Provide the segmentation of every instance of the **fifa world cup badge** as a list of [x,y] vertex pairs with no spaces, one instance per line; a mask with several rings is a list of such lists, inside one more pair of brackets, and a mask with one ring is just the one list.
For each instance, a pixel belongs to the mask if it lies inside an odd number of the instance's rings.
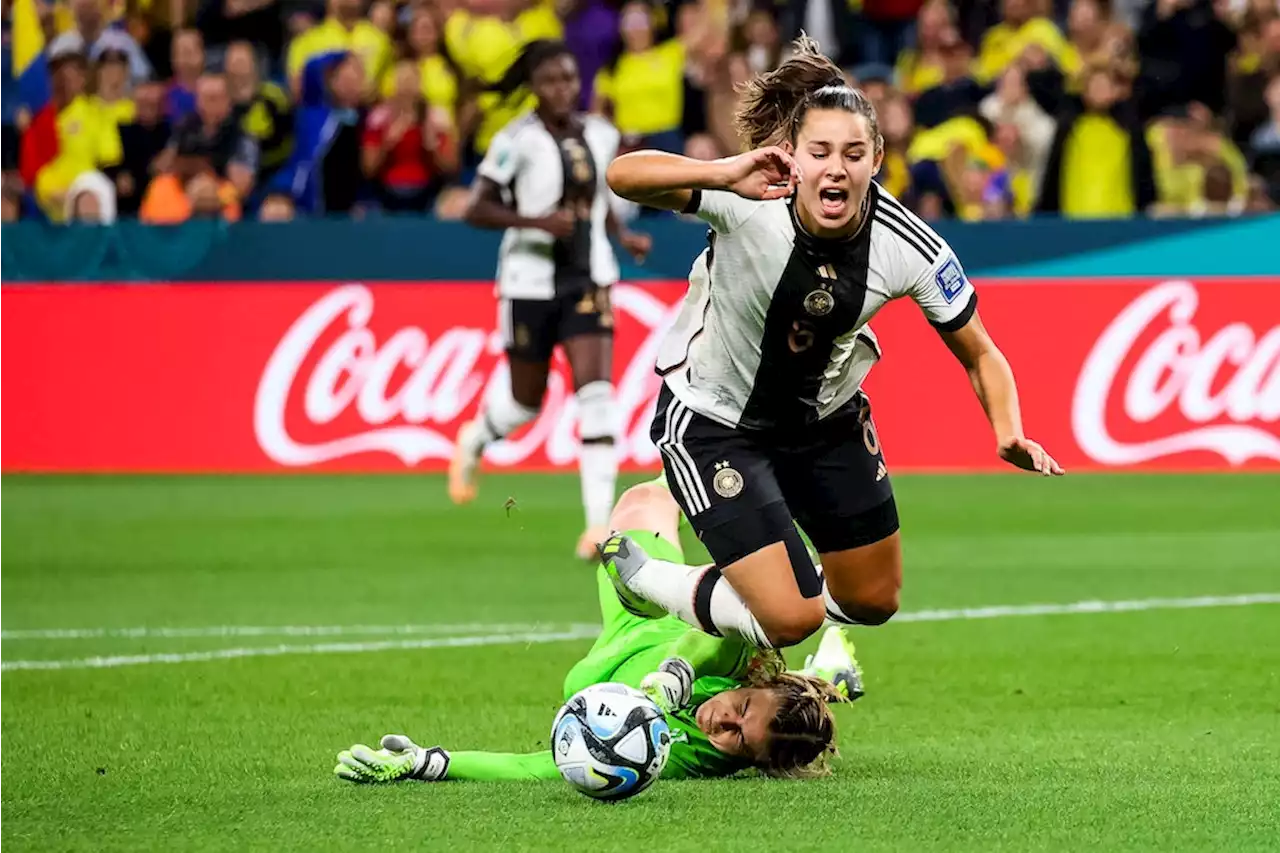
[[716,463],[713,481],[713,486],[717,494],[723,498],[730,499],[737,497],[742,491],[744,487],[744,481],[740,473],[729,465],[727,461]]

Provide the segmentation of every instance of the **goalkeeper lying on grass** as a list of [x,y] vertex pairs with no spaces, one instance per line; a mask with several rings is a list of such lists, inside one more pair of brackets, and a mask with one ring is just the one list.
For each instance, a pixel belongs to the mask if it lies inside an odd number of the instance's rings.
[[[753,766],[771,775],[790,777],[822,774],[827,756],[835,754],[835,723],[828,704],[862,696],[861,678],[849,644],[839,628],[830,628],[804,671],[788,673],[778,652],[757,650],[740,639],[713,637],[691,628],[675,617],[647,618],[626,611],[602,566],[596,574],[604,629],[588,654],[567,673],[563,694],[566,699],[589,685],[614,681],[640,688],[667,712],[674,743],[662,778],[723,777]],[[560,779],[551,751],[509,754],[424,748],[402,735],[386,735],[379,750],[358,744],[338,754],[337,777],[355,782]],[[678,506],[664,486],[655,482],[632,487],[622,496],[611,518],[612,529],[624,531],[650,555],[681,564]]]

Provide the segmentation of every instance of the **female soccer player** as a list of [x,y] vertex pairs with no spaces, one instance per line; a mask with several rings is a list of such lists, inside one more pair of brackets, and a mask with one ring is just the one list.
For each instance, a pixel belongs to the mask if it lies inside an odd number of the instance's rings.
[[[861,696],[861,677],[840,628],[832,628],[803,672],[782,672],[782,658],[775,652],[758,650],[739,638],[713,639],[673,618],[650,620],[626,613],[602,567],[596,573],[604,629],[587,656],[570,670],[564,684],[564,699],[595,683],[618,682],[642,689],[665,708],[674,738],[664,778],[720,777],[754,766],[771,775],[790,777],[816,775],[826,771],[825,757],[835,754],[835,725],[829,704]],[[358,744],[338,754],[335,775],[354,782],[534,779],[559,778],[551,751],[523,754],[447,751],[440,747],[422,748],[403,735],[386,735],[377,750]],[[610,520],[615,529],[626,529],[652,553],[679,564],[682,560],[677,531],[680,511],[667,489],[651,482],[630,488],[621,498]],[[687,701],[669,701],[677,693]]]
[[607,121],[575,112],[581,83],[573,56],[562,42],[532,41],[496,88],[507,95],[527,87],[538,97],[537,109],[512,121],[495,136],[479,169],[466,219],[472,226],[505,230],[498,265],[499,322],[510,366],[510,383],[492,383],[477,418],[461,427],[450,470],[449,493],[457,504],[474,499],[476,470],[484,448],[537,417],[546,386],[553,349],[562,346],[572,369],[581,439],[580,464],[586,528],[577,550],[584,559],[594,557],[596,544],[608,535],[606,524],[614,499],[617,467],[614,446],[612,363],[612,316],[608,290],[620,274],[607,234],[615,234],[622,246],[639,260],[650,248],[650,238],[621,228],[610,213],[603,173],[617,151],[619,134]]
[[[898,515],[862,381],[882,352],[867,322],[891,298],[913,298],[962,365],[994,429],[998,456],[1018,468],[1055,476],[1064,472],[1047,452],[1024,435],[1013,372],[977,317],[977,295],[947,243],[872,180],[884,156],[875,111],[862,92],[845,87],[839,69],[802,37],[788,62],[748,83],[737,120],[754,151],[711,163],[646,150],[619,157],[609,168],[607,178],[615,193],[639,203],[695,214],[711,226],[710,247],[694,264],[684,307],[660,350],[656,371],[665,379],[651,433],[680,506],[715,560],[714,568],[676,571],[621,540],[609,540],[607,565],[627,606],[638,612],[669,612],[710,633],[737,633],[763,648],[790,645],[812,634],[827,616],[841,623],[881,625],[897,611],[902,573]],[[825,583],[807,554],[794,522],[808,534],[821,557]],[[938,441],[948,440],[945,423],[938,424]]]

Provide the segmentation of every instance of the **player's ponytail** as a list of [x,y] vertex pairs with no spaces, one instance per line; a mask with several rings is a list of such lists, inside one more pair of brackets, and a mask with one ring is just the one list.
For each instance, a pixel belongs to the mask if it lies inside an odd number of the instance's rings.
[[832,61],[821,53],[817,43],[803,34],[793,44],[793,55],[775,70],[756,76],[742,86],[740,105],[735,115],[735,127],[751,148],[780,144],[783,140],[794,142],[808,112],[814,109],[840,110],[863,116],[878,153],[884,149],[874,106],[864,93],[848,86],[843,73]]
[[529,86],[534,72],[543,63],[572,53],[564,42],[546,39],[529,42],[499,80],[486,86],[484,90],[498,93],[505,98],[510,96],[521,89]]
[[821,52],[816,41],[803,34],[792,44],[792,55],[774,70],[755,76],[740,87],[740,104],[735,114],[735,128],[752,149],[779,143],[790,137],[794,115],[810,93],[831,86],[844,86],[845,78],[839,67]]
[[796,673],[784,672],[769,677],[754,685],[774,692],[778,699],[778,710],[770,725],[770,744],[768,754],[761,768],[768,775],[784,778],[804,778],[824,775],[830,771],[828,760],[838,754],[836,746],[836,727],[830,704],[847,701],[833,685],[824,680]]

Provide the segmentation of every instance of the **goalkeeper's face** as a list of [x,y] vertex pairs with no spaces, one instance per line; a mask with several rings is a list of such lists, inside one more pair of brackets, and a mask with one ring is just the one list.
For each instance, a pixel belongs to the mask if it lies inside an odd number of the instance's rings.
[[715,748],[725,754],[748,760],[755,764],[766,764],[770,754],[772,723],[779,711],[780,699],[775,691],[762,688],[741,688],[720,693],[700,705],[696,713],[697,724]]

